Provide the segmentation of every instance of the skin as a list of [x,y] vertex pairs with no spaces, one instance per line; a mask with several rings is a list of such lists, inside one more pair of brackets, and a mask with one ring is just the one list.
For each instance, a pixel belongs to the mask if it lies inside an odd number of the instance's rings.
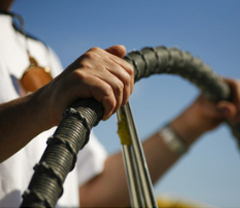
[[[225,79],[232,89],[234,99],[232,103],[224,101],[217,103],[217,104],[210,102],[201,95],[184,111],[170,123],[176,132],[185,142],[189,148],[205,133],[216,128],[221,123],[227,118],[232,123],[240,122],[240,84],[235,80],[229,79]],[[93,179],[81,187],[80,188],[80,198],[81,206],[86,207],[129,207],[130,205],[124,167],[121,152],[120,152],[108,157],[106,161],[103,173]],[[155,132],[142,143],[151,177],[153,183],[155,183],[182,157],[173,152],[168,148],[159,134]]]
[[[25,146],[35,136],[43,131],[59,124],[64,109],[77,99],[82,98],[92,97],[101,102],[105,109],[103,121],[107,119],[120,108],[119,107],[125,104],[133,90],[133,70],[131,66],[122,59],[126,52],[125,46],[113,46],[105,50],[98,48],[92,48],[67,67],[64,72],[57,77],[50,83],[34,93],[7,103],[0,104],[0,161],[3,161]],[[205,133],[218,127],[219,124],[228,119],[230,123],[235,123],[240,121],[240,85],[237,80],[229,79],[223,79],[232,89],[233,97],[232,102],[222,101],[218,103],[211,103],[201,95],[188,107],[181,114],[171,121],[172,126],[176,132],[186,143],[190,147]],[[130,203],[121,151],[108,157],[105,163],[104,171],[79,188],[80,198],[81,207],[129,207]],[[163,141],[159,134],[155,132],[143,142],[143,147],[153,183],[158,181],[180,157],[169,149]],[[0,1],[0,8],[9,11],[13,0]]]
[[51,82],[36,92],[27,96],[0,105],[0,153],[0,161],[5,160],[23,147],[33,138],[41,132],[59,124],[62,118],[62,114],[67,107],[77,99],[82,98],[87,98],[92,97],[101,102],[105,110],[103,120],[107,119],[123,105],[126,103],[133,89],[133,67],[122,59],[126,52],[125,46],[117,45],[104,50],[99,48],[92,48],[65,69],[64,72],[57,77]]
[[4,0],[0,1],[0,7],[1,9],[6,11],[10,11],[11,6],[15,0]]

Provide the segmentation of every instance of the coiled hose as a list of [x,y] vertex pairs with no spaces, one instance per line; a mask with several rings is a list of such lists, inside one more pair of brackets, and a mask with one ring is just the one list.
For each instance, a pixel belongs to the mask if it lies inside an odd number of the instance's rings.
[[[103,114],[103,108],[100,103],[93,99],[85,99],[77,101],[69,108],[65,112],[62,120],[53,136],[48,139],[47,147],[42,156],[39,163],[34,167],[35,171],[30,182],[28,189],[24,192],[21,207],[54,207],[63,192],[63,184],[67,175],[74,167],[76,160],[78,151],[82,149],[89,139],[89,135],[92,128],[97,125],[102,118]],[[231,93],[229,87],[222,81],[218,75],[214,73],[210,67],[202,62],[199,58],[193,57],[190,53],[182,51],[176,48],[168,48],[160,46],[155,48],[146,47],[139,51],[130,52],[123,58],[134,67],[134,77],[136,82],[142,78],[155,74],[159,74],[166,73],[179,75],[196,85],[209,100],[216,102],[222,100],[231,100]],[[231,126],[234,136],[240,140],[240,123],[235,126]]]

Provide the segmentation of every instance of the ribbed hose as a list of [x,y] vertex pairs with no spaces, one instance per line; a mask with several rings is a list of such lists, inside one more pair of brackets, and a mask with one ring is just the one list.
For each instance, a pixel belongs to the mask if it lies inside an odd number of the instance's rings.
[[57,201],[63,192],[63,184],[67,175],[74,167],[77,157],[78,151],[83,148],[88,141],[91,129],[101,120],[103,114],[103,109],[100,103],[93,99],[83,99],[75,102],[70,108],[65,111],[62,121],[55,132],[53,136],[48,139],[48,145],[39,163],[34,167],[35,171],[28,188],[23,195],[23,201],[20,207],[54,207]]
[[140,51],[135,52],[131,52],[124,58],[135,67],[135,80],[137,81],[143,77],[147,77],[153,74],[160,74],[164,73],[175,74],[179,75],[195,84],[210,100],[215,101],[230,99],[230,91],[227,85],[221,80],[220,80],[219,76],[214,73],[210,67],[202,62],[199,58],[193,57],[190,53],[182,51],[176,48],[172,48],[168,49],[164,47],[160,46],[156,48],[145,48]]
[[[23,195],[23,201],[20,207],[54,207],[57,201],[63,192],[63,184],[67,175],[73,168],[76,161],[76,156],[79,150],[82,149],[89,139],[89,134],[91,130],[101,119],[103,115],[103,109],[100,103],[93,99],[87,99],[75,102],[65,113],[62,121],[54,134],[48,141],[48,145],[40,161],[35,167],[35,171],[28,188]],[[193,57],[190,53],[174,48],[168,49],[162,46],[154,48],[145,48],[140,51],[130,52],[124,59],[134,66],[135,74],[135,82],[142,78],[155,74],[159,74],[166,73],[179,75],[187,79],[196,85],[203,93],[208,98],[213,101],[227,100],[231,99],[230,89],[211,69],[208,65],[204,64],[199,58]],[[240,131],[234,130],[234,135],[240,138]],[[239,123],[232,129],[240,129]]]

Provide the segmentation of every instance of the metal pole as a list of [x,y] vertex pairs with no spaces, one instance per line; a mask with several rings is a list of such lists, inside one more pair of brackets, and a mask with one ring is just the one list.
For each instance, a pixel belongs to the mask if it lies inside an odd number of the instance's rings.
[[[124,127],[120,127],[119,131],[124,133],[119,133],[123,146],[128,145],[132,147],[132,149],[123,147],[124,155],[130,155],[134,159],[125,158],[126,172],[133,172],[134,174],[128,176],[129,186],[133,186],[139,189],[133,193],[130,193],[130,195],[138,199],[142,199],[142,207],[147,207],[149,208],[154,207],[158,207],[155,199],[151,181],[146,161],[142,147],[136,128],[134,120],[129,102],[124,106],[123,106],[118,114],[118,120],[124,121],[123,123]],[[141,194],[141,196],[135,196],[135,194]],[[134,204],[133,207],[137,207]]]

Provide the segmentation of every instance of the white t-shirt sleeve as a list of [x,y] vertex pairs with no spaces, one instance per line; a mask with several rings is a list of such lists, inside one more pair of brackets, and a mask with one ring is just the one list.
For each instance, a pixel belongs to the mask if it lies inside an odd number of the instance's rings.
[[78,155],[78,159],[76,165],[77,170],[79,175],[78,176],[78,182],[79,186],[83,185],[84,184],[91,179],[102,172],[104,168],[104,164],[107,157],[107,152],[97,139],[95,135],[91,133],[89,142],[86,145],[83,149],[79,151]]

